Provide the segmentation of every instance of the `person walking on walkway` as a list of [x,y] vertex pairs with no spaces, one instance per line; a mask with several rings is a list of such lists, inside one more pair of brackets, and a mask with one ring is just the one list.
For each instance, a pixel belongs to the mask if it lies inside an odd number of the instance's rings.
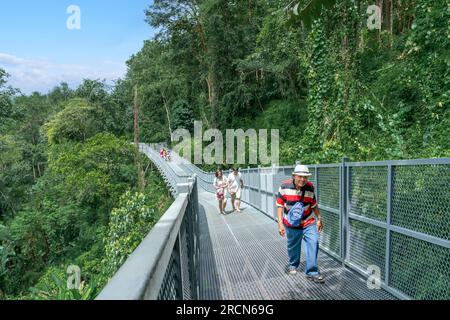
[[234,167],[231,173],[229,174],[228,179],[228,186],[231,198],[232,208],[233,206],[233,211],[241,212],[240,211],[240,205],[241,191],[244,186],[244,184],[241,173],[239,172],[237,167]]
[[228,182],[227,178],[223,176],[222,170],[218,169],[217,169],[215,173],[215,177],[213,183],[213,184],[216,190],[216,200],[218,200],[219,210],[220,214],[225,214],[226,201],[227,201],[226,197],[226,193]]
[[319,246],[319,234],[323,229],[323,224],[317,204],[313,184],[307,179],[311,174],[307,166],[303,165],[296,165],[292,175],[292,179],[284,181],[279,188],[276,201],[279,233],[282,237],[286,234],[287,240],[287,248],[289,260],[288,273],[292,275],[296,274],[300,263],[301,251],[301,241],[305,240],[305,246],[306,266],[305,271],[307,279],[320,283],[324,283],[324,277],[320,274],[317,261]]
[[163,158],[166,162],[167,160],[167,150],[165,149],[163,149]]

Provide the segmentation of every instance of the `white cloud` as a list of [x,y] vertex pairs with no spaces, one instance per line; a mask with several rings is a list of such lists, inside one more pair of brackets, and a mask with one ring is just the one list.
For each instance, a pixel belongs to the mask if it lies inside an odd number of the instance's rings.
[[78,86],[84,78],[95,79],[105,79],[109,81],[115,80],[124,76],[126,72],[126,68],[125,63],[121,63],[106,60],[96,62],[95,67],[79,65],[63,64],[59,64],[44,60],[24,58],[0,52],[0,67],[11,75],[7,83],[13,87],[18,88],[24,93],[28,94],[34,91],[45,93],[63,81],[68,83],[72,87]]

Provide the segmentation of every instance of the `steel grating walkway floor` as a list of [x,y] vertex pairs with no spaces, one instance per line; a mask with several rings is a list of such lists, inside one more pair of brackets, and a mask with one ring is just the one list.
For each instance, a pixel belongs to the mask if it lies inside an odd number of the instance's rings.
[[355,272],[347,268],[330,256],[323,252],[319,252],[319,267],[326,280],[325,284],[319,284],[311,282],[304,277],[304,258],[303,253],[299,272],[294,276],[286,274],[287,261],[286,238],[279,236],[276,223],[272,220],[247,204],[243,203],[241,213],[231,212],[231,202],[227,201],[227,215],[219,215],[218,208],[214,195],[199,189],[200,230],[200,299],[213,300],[218,299],[229,300],[252,299],[258,300],[263,299],[286,300],[295,299],[313,300],[344,299],[363,300],[396,299],[392,295],[382,289],[369,290],[365,279]]

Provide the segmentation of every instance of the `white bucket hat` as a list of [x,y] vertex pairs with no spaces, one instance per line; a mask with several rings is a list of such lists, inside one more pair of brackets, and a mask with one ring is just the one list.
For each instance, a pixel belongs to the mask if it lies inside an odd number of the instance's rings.
[[304,165],[296,165],[294,171],[293,173],[292,171],[292,175],[305,176],[311,176],[311,172],[310,174],[308,167]]

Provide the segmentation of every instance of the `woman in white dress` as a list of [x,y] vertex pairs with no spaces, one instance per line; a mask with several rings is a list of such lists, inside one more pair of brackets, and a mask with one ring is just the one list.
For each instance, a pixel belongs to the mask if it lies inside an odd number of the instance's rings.
[[225,214],[224,209],[225,211],[226,203],[226,193],[228,182],[227,178],[223,176],[222,170],[218,169],[217,169],[215,173],[215,177],[213,182],[216,192],[215,194],[218,201],[219,209],[220,214]]

